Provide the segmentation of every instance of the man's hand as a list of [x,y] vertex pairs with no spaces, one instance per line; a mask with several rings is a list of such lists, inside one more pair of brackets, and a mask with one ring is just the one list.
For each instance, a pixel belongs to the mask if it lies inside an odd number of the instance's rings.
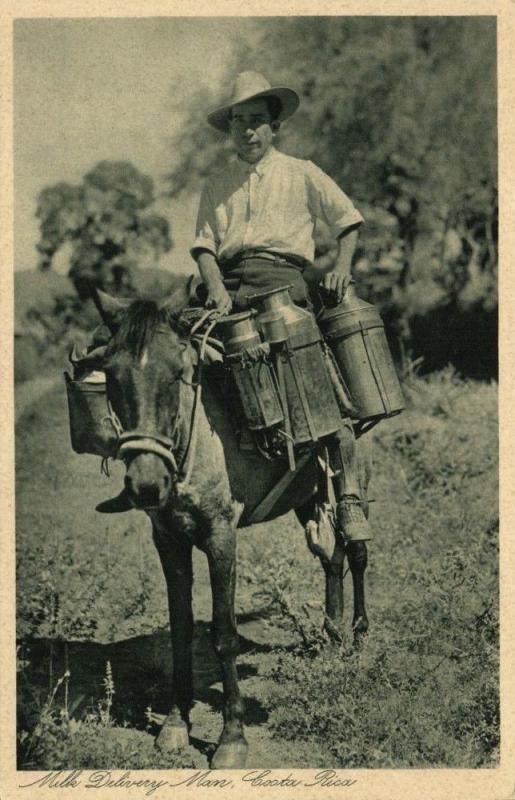
[[229,314],[232,307],[232,301],[222,281],[212,281],[207,287],[208,293],[205,305],[207,309],[215,308],[219,311],[221,315]]
[[344,297],[348,286],[352,280],[351,271],[352,258],[356,247],[359,226],[354,225],[346,230],[338,237],[337,242],[338,250],[335,263],[332,269],[324,275],[320,283],[322,294],[325,294],[330,303],[338,303],[342,301]]
[[319,285],[328,299],[334,299],[338,303],[342,301],[345,295],[348,286],[352,280],[351,274],[332,271],[323,276]]
[[231,311],[232,305],[232,301],[223,283],[222,276],[214,254],[207,250],[200,249],[195,255],[198,265],[200,274],[204,284],[207,297],[204,304],[206,308],[211,309],[213,308],[218,310],[220,314],[227,314]]

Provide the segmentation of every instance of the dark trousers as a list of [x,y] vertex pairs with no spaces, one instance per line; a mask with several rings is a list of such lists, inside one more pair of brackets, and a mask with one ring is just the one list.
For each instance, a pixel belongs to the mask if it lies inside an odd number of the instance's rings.
[[302,270],[295,266],[287,264],[284,259],[277,257],[275,261],[268,258],[261,258],[257,257],[248,258],[234,264],[220,265],[225,286],[233,302],[233,314],[245,310],[249,307],[248,298],[253,295],[275,288],[288,286],[293,301],[297,304],[304,307],[310,307],[310,301],[307,286],[302,275]]

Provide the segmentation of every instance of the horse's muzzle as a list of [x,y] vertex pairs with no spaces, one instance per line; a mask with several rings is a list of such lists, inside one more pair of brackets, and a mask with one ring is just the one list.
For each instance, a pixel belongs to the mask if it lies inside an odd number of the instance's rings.
[[164,507],[168,500],[172,483],[172,479],[168,465],[162,457],[154,453],[143,452],[134,456],[128,465],[125,480],[125,487],[129,500],[135,508],[143,510],[156,510]]

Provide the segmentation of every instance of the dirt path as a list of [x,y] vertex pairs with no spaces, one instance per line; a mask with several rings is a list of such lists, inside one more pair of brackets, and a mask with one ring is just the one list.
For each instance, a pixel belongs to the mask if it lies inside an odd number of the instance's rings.
[[[33,508],[43,506],[48,517],[37,517],[39,544],[45,552],[45,536],[49,538],[49,548],[55,548],[57,538],[63,551],[71,544],[74,549],[72,567],[81,570],[82,559],[87,566],[89,547],[95,552],[92,581],[100,580],[99,570],[104,558],[111,559],[111,572],[118,566],[121,583],[134,581],[137,560],[121,550],[131,539],[139,558],[157,561],[146,518],[136,512],[105,517],[93,511],[97,502],[116,493],[123,472],[119,464],[111,465],[113,477],[109,480],[99,474],[98,459],[93,456],[77,456],[70,449],[65,391],[56,377],[34,379],[16,388],[18,509],[17,537],[22,553],[24,540],[32,541],[34,527]],[[83,696],[85,705],[99,695],[106,661],[110,659],[117,684],[117,698],[123,698],[123,709],[134,713],[132,725],[144,727],[143,714],[151,682],[157,680],[162,694],[170,675],[170,646],[168,636],[158,633],[145,636],[131,634],[115,593],[102,612],[111,626],[103,640],[70,643],[71,700]],[[263,703],[268,683],[266,672],[272,660],[294,641],[293,633],[256,614],[251,602],[251,613],[240,617],[238,625],[242,646],[239,661],[240,685],[246,704],[246,733],[250,746],[248,768],[315,767],[330,766],[322,753],[305,744],[282,742],[272,737],[268,723],[269,714]],[[209,752],[217,741],[222,725],[222,688],[218,663],[210,642],[211,596],[206,557],[196,550],[194,560],[195,580],[194,591],[195,640],[194,645],[194,690],[196,701],[192,713],[192,738],[201,752]],[[262,532],[257,529],[241,536],[239,550],[248,557]],[[156,602],[167,603],[160,567],[157,562],[151,575],[156,584]],[[75,596],[77,589],[68,569],[65,578],[69,585],[58,584],[63,597]],[[55,676],[63,668],[53,643]],[[48,675],[33,675],[34,681],[48,684]],[[167,710],[161,699],[154,709],[157,713]],[[80,613],[73,603],[69,614]],[[142,631],[148,624],[144,616]],[[279,526],[275,533],[284,533]]]
[[[240,616],[238,627],[241,643],[241,654],[238,660],[241,692],[246,703],[246,735],[249,745],[247,768],[305,768],[308,763],[313,768],[327,766],[327,756],[306,743],[281,741],[272,737],[268,724],[268,713],[262,702],[271,681],[265,676],[272,660],[296,641],[295,636],[290,630],[274,625],[273,619],[261,618],[249,620]],[[194,646],[194,676],[195,696],[202,698],[196,702],[191,715],[193,725],[192,736],[215,743],[221,730],[222,719],[221,715],[222,685],[219,681],[219,668],[207,635],[211,612],[211,598],[207,562],[203,554],[196,552],[194,560],[195,582],[194,613],[197,625],[205,625],[205,642],[199,636]]]

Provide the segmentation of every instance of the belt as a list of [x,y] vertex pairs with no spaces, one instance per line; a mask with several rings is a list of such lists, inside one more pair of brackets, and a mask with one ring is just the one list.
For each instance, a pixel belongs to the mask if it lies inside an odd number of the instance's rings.
[[308,262],[300,257],[293,255],[276,253],[272,251],[256,249],[248,249],[250,250],[241,251],[229,259],[220,261],[220,265],[224,273],[236,268],[241,262],[252,259],[257,259],[266,261],[284,266],[292,267],[302,272],[308,266]]

